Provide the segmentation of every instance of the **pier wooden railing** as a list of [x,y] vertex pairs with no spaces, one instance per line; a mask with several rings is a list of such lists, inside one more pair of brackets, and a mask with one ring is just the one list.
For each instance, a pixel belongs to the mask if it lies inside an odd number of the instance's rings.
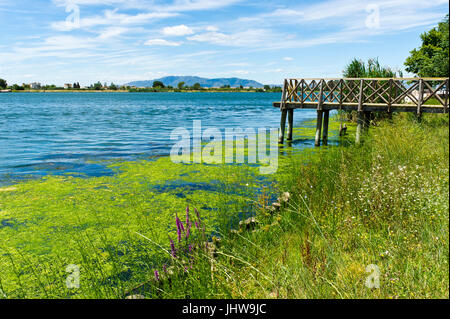
[[[357,111],[357,122],[356,143],[360,142],[362,129],[367,126],[367,120],[372,112],[415,112],[419,117],[423,113],[448,113],[449,101],[449,78],[338,78],[333,79],[285,79],[283,88],[281,101],[273,103],[274,107],[279,107],[281,111],[280,137],[278,142],[283,143],[286,120],[288,116],[288,133],[287,140],[292,140],[293,120],[293,109],[317,109],[317,123],[315,144],[320,145],[321,133],[323,143],[327,145],[329,110]],[[429,104],[431,98],[434,104]]]

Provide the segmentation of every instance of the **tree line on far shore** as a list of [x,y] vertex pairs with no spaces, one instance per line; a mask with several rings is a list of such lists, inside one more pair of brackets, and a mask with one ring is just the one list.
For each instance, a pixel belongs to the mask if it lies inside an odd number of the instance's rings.
[[199,82],[191,86],[186,85],[185,82],[178,83],[177,87],[167,86],[160,81],[154,81],[152,87],[137,87],[125,85],[120,86],[113,83],[109,84],[105,83],[103,84],[99,81],[89,86],[82,88],[78,82],[62,87],[59,87],[55,85],[39,85],[33,88],[31,84],[23,84],[21,85],[15,84],[9,87],[5,79],[0,79],[0,89],[10,89],[14,91],[35,90],[46,91],[69,90],[92,91],[117,91],[140,92],[171,92],[194,91],[244,91],[267,92],[281,92],[282,88],[278,86],[270,86],[265,84],[263,88],[243,87],[242,85],[238,87],[232,87],[229,85],[225,85],[221,87],[217,88],[202,87]]

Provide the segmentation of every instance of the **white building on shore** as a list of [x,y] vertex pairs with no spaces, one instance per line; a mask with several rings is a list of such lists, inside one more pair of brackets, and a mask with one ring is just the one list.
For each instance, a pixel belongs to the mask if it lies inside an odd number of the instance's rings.
[[35,82],[28,84],[30,85],[30,89],[40,89],[41,87],[41,83]]

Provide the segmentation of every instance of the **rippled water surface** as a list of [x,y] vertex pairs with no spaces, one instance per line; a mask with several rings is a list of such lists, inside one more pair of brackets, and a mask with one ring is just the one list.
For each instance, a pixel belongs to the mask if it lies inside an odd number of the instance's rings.
[[[174,142],[170,140],[170,133],[174,128],[184,127],[192,131],[193,120],[201,120],[203,128],[214,126],[223,129],[229,127],[278,127],[280,115],[279,110],[272,107],[272,102],[280,100],[280,93],[5,93],[0,95],[0,184],[5,184],[31,176],[36,177],[49,174],[79,173],[88,176],[98,176],[112,173],[106,166],[98,162],[104,160],[125,159],[130,160],[168,154]],[[314,117],[315,111],[299,110],[294,114],[296,122]]]

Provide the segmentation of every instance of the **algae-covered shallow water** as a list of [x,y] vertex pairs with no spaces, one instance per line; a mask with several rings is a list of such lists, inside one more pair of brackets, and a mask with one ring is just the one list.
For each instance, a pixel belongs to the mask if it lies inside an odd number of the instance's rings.
[[[279,124],[279,110],[272,107],[272,102],[280,99],[280,93],[20,93],[0,94],[0,186],[28,177],[70,173],[81,174],[88,176],[104,176],[114,173],[99,161],[112,159],[131,160],[146,158],[157,155],[167,155],[174,142],[169,139],[171,131],[179,126],[192,131],[193,120],[201,120],[203,128],[216,127],[222,130],[229,127],[276,128]],[[314,117],[315,111],[300,110],[295,113],[295,123]]]
[[[220,225],[229,227],[254,213],[258,205],[269,203],[278,192],[274,183],[277,174],[262,177],[256,165],[215,165],[174,163],[167,155],[174,142],[168,139],[173,128],[182,127],[192,130],[192,120],[201,120],[203,128],[212,127],[223,129],[230,127],[276,128],[279,123],[279,111],[270,104],[279,98],[279,94],[251,93],[147,93],[142,94],[112,93],[90,94],[50,93],[46,94],[4,94],[0,96],[0,123],[3,129],[0,134],[0,217],[0,290],[7,298],[28,297],[65,298],[70,297],[121,297],[125,291],[148,280],[167,259],[164,249],[169,249],[169,238],[176,239],[175,215],[183,216],[186,206],[198,209],[205,223],[207,234],[218,234]],[[303,126],[294,130],[294,149],[307,147],[313,144],[313,122],[302,122],[314,117],[315,111],[298,111],[295,123]],[[66,289],[67,265],[77,265],[81,270],[80,289]],[[330,136],[331,143],[337,143],[336,123],[332,121]],[[291,152],[291,147],[280,154],[278,171],[282,171],[284,154]],[[146,236],[151,242],[142,238],[138,233]],[[257,202],[263,198],[269,202]]]

